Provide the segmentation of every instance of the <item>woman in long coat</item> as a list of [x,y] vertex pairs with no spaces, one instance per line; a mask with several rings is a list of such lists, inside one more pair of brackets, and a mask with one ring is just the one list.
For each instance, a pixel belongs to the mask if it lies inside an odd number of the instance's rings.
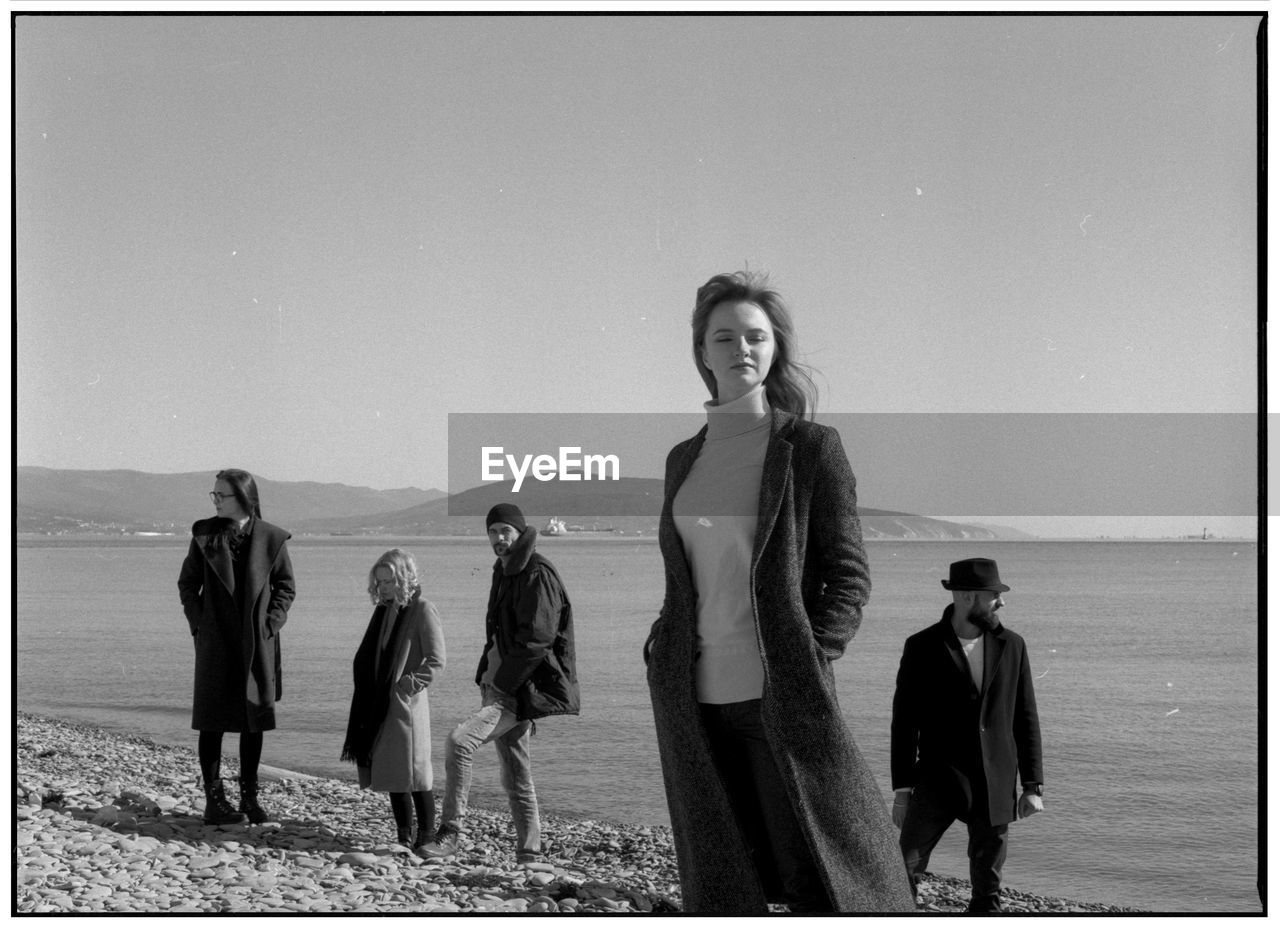
[[[204,818],[209,824],[262,823],[271,819],[258,800],[258,772],[264,732],[275,728],[275,704],[282,696],[280,634],[295,596],[295,583],[286,543],[290,533],[262,520],[256,481],[244,470],[228,469],[218,472],[211,496],[218,516],[193,523],[191,542],[178,579],[179,596],[196,646],[192,728],[199,731],[198,751],[206,798]],[[240,795],[239,812],[228,803],[220,775],[221,750],[224,732],[240,732]]]
[[[342,758],[356,763],[360,786],[389,793],[399,843],[417,850],[434,838],[434,797],[428,688],[445,666],[445,648],[440,617],[434,605],[422,597],[416,565],[411,555],[399,548],[384,553],[370,570],[368,591],[376,607],[353,662],[354,691]],[[414,837],[411,824],[416,814],[418,830]]]
[[841,656],[859,624],[870,586],[856,505],[855,482],[837,432],[803,419],[816,391],[794,361],[794,336],[786,306],[762,279],[743,273],[716,276],[699,290],[693,320],[694,360],[711,393],[707,427],[669,453],[659,534],[667,581],[663,607],[646,644],[648,679],[686,912],[763,913],[769,902],[786,901],[793,911],[915,911],[906,872],[881,791],[853,741],[837,703],[831,661]]

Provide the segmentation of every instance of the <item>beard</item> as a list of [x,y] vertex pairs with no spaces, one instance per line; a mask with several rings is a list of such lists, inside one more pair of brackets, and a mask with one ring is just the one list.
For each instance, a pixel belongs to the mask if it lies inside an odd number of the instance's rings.
[[999,627],[1000,622],[997,616],[997,608],[989,605],[983,609],[976,609],[969,614],[968,618],[972,623],[985,631],[991,631]]

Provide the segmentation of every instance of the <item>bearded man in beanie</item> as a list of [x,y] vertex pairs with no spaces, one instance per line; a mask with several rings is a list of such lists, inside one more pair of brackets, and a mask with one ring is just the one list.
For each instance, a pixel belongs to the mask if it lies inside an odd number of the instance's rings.
[[942,834],[958,819],[968,826],[971,889],[970,912],[999,912],[1001,871],[1006,857],[1008,823],[1043,810],[1043,777],[1040,732],[1029,660],[1023,638],[1003,626],[996,616],[1010,587],[1001,582],[995,560],[974,558],[951,563],[949,579],[941,583],[954,596],[938,623],[908,638],[898,671],[891,726],[891,774],[895,797],[891,818],[901,828],[900,843],[914,891]]
[[558,572],[548,560],[535,552],[536,530],[528,526],[518,506],[500,503],[491,509],[485,519],[489,542],[496,556],[485,622],[485,641],[475,679],[481,691],[481,709],[453,729],[445,745],[446,784],[440,826],[434,841],[418,849],[423,857],[446,858],[457,853],[467,808],[474,752],[484,743],[495,743],[501,767],[501,781],[508,795],[516,833],[516,862],[526,864],[541,860],[541,836],[538,806],[530,766],[529,743],[534,720],[550,715],[579,713],[579,696],[575,663],[571,605]]

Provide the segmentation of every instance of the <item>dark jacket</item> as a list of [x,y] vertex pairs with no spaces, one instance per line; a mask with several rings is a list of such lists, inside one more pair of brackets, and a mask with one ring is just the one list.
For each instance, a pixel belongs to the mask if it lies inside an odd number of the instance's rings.
[[898,671],[891,726],[891,771],[893,788],[926,785],[932,794],[950,799],[956,816],[967,823],[975,810],[995,827],[1015,820],[1019,778],[1023,784],[1043,783],[1041,739],[1029,659],[1023,638],[1003,626],[983,634],[984,657],[982,690],[975,689],[967,662],[951,622],[954,606],[947,606],[940,622],[907,638]]
[[275,728],[274,704],[282,697],[280,634],[296,592],[286,541],[290,534],[260,519],[253,519],[239,571],[234,564],[225,531],[233,522],[222,517],[194,522],[191,542],[178,579],[179,596],[194,640],[196,654],[192,728],[204,731],[267,731]]
[[[855,481],[836,431],[775,410],[764,463],[750,576],[757,636],[765,672],[761,711],[772,749],[829,895],[837,911],[915,911],[905,869],[881,791],[855,744],[838,706],[830,661],[840,657],[859,626],[870,586],[856,503]],[[706,428],[668,454],[659,538],[665,566],[666,592],[661,612],[646,643],[649,687],[686,912],[765,913],[766,889],[755,872],[713,759],[698,707],[695,684],[697,591],[672,515],[673,500],[703,446]]]
[[534,719],[557,714],[578,714],[580,703],[575,658],[571,603],[555,566],[534,551],[537,531],[527,526],[510,550],[505,569],[501,557],[495,561],[486,619],[486,640],[475,678],[480,685],[487,669],[489,644],[496,640],[501,660],[492,683],[498,690],[516,697],[520,719]]

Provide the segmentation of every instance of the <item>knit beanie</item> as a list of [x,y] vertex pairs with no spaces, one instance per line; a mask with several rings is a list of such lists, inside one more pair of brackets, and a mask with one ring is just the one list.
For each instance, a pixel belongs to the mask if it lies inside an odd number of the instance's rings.
[[497,522],[509,524],[522,533],[527,527],[522,512],[515,504],[501,503],[492,507],[487,515],[485,524],[487,528]]

